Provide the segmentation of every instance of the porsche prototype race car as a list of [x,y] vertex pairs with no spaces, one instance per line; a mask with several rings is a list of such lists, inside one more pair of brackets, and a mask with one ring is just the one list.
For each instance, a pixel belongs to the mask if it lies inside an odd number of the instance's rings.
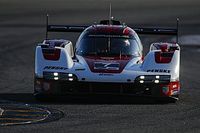
[[99,23],[89,26],[79,26],[57,25],[51,25],[47,24],[47,32],[82,32],[77,41],[75,46],[75,50],[73,50],[73,46],[71,41],[62,39],[46,39],[41,43],[38,44],[36,48],[35,59],[35,70],[34,93],[35,96],[69,95],[100,94],[109,94],[148,96],[160,98],[170,98],[177,100],[180,92],[179,70],[180,66],[180,46],[176,43],[172,43],[160,42],[151,44],[150,49],[147,55],[143,58],[143,47],[138,34],[178,35],[178,28],[171,29],[163,28],[132,28],[120,23],[119,21],[113,20],[104,20]]

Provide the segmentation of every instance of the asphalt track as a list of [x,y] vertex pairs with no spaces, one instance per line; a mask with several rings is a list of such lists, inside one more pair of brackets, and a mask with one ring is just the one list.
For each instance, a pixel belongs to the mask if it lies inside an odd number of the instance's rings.
[[[59,110],[64,113],[64,117],[57,121],[38,124],[11,126],[0,127],[0,133],[14,132],[38,132],[36,133],[45,132],[51,133],[60,132],[66,133],[73,132],[120,132],[136,132],[200,132],[200,82],[199,78],[200,74],[199,70],[200,66],[200,46],[181,46],[181,83],[182,87],[180,100],[176,103],[162,104],[158,104],[146,99],[110,97],[82,99],[66,98],[66,100],[48,103],[42,103],[35,101],[32,95],[33,89],[34,57],[34,49],[37,42],[41,42],[45,36],[45,15],[48,11],[51,17],[50,23],[63,24],[89,24],[102,19],[108,18],[108,11],[109,3],[112,2],[113,8],[113,16],[131,25],[142,26],[174,26],[176,17],[180,17],[181,21],[180,35],[186,35],[188,34],[193,35],[200,34],[200,2],[197,0],[151,0],[153,1],[145,0],[136,1],[126,0],[115,0],[111,1],[105,0],[98,1],[92,0],[71,0],[67,2],[66,0],[36,0],[32,1],[22,0],[1,0],[0,3],[0,90],[0,99],[23,103],[27,103],[46,107]],[[143,36],[143,42],[146,50],[149,46],[149,43],[163,39],[163,36]],[[61,37],[75,41],[78,34],[70,33],[72,34],[63,34],[55,37]]]

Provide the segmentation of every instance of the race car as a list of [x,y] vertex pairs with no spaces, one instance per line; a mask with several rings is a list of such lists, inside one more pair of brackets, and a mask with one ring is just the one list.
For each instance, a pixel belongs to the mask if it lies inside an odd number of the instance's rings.
[[[149,97],[162,98],[177,100],[180,92],[179,70],[180,68],[180,48],[177,42],[170,43],[168,42],[160,42],[151,44],[149,52],[144,57],[143,52],[143,47],[138,34],[178,35],[178,28],[132,28],[115,20],[111,19],[112,20],[102,20],[99,24],[95,24],[90,26],[80,26],[58,25],[49,25],[47,22],[47,38],[36,46],[35,59],[35,68],[34,95],[38,98],[43,96],[76,95],[101,95],[99,94],[109,95],[145,96]],[[48,32],[82,32],[79,37],[74,48],[71,41],[62,39],[48,39]]]

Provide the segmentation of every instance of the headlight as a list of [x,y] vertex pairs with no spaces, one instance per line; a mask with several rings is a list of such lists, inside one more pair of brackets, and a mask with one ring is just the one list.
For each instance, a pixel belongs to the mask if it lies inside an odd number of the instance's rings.
[[59,78],[58,77],[54,77],[54,80],[58,80]]
[[159,83],[159,80],[156,80],[153,82],[158,83]]
[[69,73],[68,76],[69,77],[73,77],[73,74]]
[[140,76],[140,79],[145,79],[145,76]]
[[160,84],[165,83],[169,83],[170,81],[170,75],[142,75],[137,77],[136,76],[135,83],[143,84],[144,83],[153,83],[157,84],[162,83]]
[[140,83],[144,83],[144,80],[140,80]]
[[53,73],[54,76],[58,76],[58,73],[56,72]]
[[161,77],[158,75],[157,74],[156,79],[159,79]]
[[53,80],[61,80],[72,81],[76,81],[77,79],[76,75],[75,75],[71,73],[56,72],[43,72],[43,75],[44,79]]

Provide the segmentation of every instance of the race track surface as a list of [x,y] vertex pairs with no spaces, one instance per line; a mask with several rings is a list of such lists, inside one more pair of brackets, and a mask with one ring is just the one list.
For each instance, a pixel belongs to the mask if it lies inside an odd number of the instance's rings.
[[[40,133],[48,132],[49,133],[69,133],[82,132],[80,133],[109,132],[129,133],[138,132],[196,132],[200,132],[200,70],[200,46],[181,45],[181,93],[180,100],[176,103],[161,104],[152,102],[147,99],[112,97],[81,99],[67,98],[60,101],[47,103],[37,102],[32,95],[33,89],[34,63],[34,51],[36,44],[44,39],[45,35],[45,14],[50,13],[50,23],[57,24],[75,24],[88,25],[97,22],[101,19],[107,19],[109,15],[109,3],[112,2],[113,12],[113,16],[132,26],[175,26],[176,17],[180,17],[180,35],[196,35],[200,34],[200,4],[199,0],[150,0],[142,0],[138,1],[126,0],[103,0],[99,1],[91,0],[36,0],[32,1],[24,0],[1,0],[0,3],[0,91],[0,99],[3,100],[37,105],[58,110],[64,112],[64,117],[57,121],[35,124],[12,126],[4,126],[0,127],[0,133],[20,133],[24,132],[31,133],[35,132]],[[159,41],[163,39],[163,36],[141,36],[146,52],[150,43],[154,41]],[[73,41],[74,44],[79,34],[75,33],[66,33],[58,35],[51,34],[52,38],[56,36],[56,38],[62,37]]]

